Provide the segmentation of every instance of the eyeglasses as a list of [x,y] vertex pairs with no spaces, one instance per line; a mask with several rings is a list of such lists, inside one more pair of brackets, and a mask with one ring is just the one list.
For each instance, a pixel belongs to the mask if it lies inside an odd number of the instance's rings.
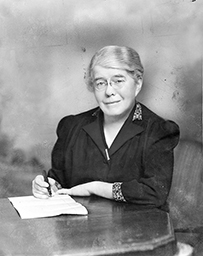
[[118,77],[112,77],[112,78],[108,80],[100,78],[95,80],[93,84],[95,89],[98,91],[100,91],[105,90],[109,83],[114,89],[117,89],[115,90],[122,88],[126,82],[126,78],[122,76],[120,78],[120,76]]

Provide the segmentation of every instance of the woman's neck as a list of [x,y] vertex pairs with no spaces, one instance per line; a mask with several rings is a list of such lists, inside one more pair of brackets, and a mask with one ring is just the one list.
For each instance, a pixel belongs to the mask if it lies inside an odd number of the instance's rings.
[[134,107],[133,105],[129,110],[124,113],[120,115],[113,116],[109,116],[104,114],[104,126],[112,126],[110,125],[114,126],[115,124],[115,126],[119,125],[124,124],[124,123],[127,119],[129,115]]
[[106,143],[108,146],[109,149],[110,147],[117,136],[122,127],[124,123],[125,122],[120,123],[116,122],[109,124],[104,124],[104,134]]
[[123,124],[127,118],[128,117],[123,117],[123,118],[112,116],[114,117],[108,116],[104,116],[104,126],[115,126]]
[[104,134],[106,142],[109,148],[111,148],[110,147],[117,136],[118,134],[125,122],[128,117],[128,115],[126,116],[121,118],[111,117],[104,116],[104,125],[103,123],[104,130]]

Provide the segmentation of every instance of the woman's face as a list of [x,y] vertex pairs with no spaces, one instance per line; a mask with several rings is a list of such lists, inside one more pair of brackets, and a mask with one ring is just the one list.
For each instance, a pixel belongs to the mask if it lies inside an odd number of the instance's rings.
[[93,72],[94,90],[94,94],[96,99],[106,118],[113,118],[117,120],[120,119],[127,118],[133,107],[135,103],[135,98],[139,92],[141,88],[142,84],[142,79],[140,79],[136,82],[128,73],[126,70],[110,68],[106,68],[99,66],[95,66]]

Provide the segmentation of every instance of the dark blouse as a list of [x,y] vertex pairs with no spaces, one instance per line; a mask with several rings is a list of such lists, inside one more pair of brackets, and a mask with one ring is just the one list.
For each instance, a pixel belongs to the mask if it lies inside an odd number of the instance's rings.
[[172,121],[165,120],[154,113],[142,104],[136,102],[135,106],[109,149],[107,146],[104,138],[103,127],[103,114],[99,107],[80,114],[67,116],[60,121],[57,128],[57,132],[58,138],[52,152],[52,167],[49,172],[49,177],[53,178],[65,188],[69,188],[76,185],[92,181],[101,181],[114,183],[113,190],[113,194],[116,199],[134,203],[138,205],[146,205],[152,207],[158,207],[165,204],[170,190],[172,179],[174,160],[173,149],[178,144],[179,138],[179,128],[177,124]]

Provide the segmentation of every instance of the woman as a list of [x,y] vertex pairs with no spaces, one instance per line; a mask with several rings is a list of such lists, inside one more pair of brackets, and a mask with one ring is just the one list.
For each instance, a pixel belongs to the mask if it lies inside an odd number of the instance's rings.
[[[141,89],[143,81],[143,68],[138,53],[130,47],[106,46],[97,52],[93,57],[90,63],[87,74],[87,81],[98,103],[99,107],[83,113],[64,117],[59,123],[57,130],[58,138],[52,152],[52,166],[48,174],[52,192],[67,194],[75,196],[89,196],[93,194],[110,199],[133,203],[141,206],[158,207],[165,205],[171,185],[173,170],[173,150],[179,139],[179,128],[174,122],[165,120],[154,113],[142,104],[136,101],[136,97]],[[44,198],[48,197],[47,185],[42,176],[38,175],[33,182],[33,195],[39,198]]]

